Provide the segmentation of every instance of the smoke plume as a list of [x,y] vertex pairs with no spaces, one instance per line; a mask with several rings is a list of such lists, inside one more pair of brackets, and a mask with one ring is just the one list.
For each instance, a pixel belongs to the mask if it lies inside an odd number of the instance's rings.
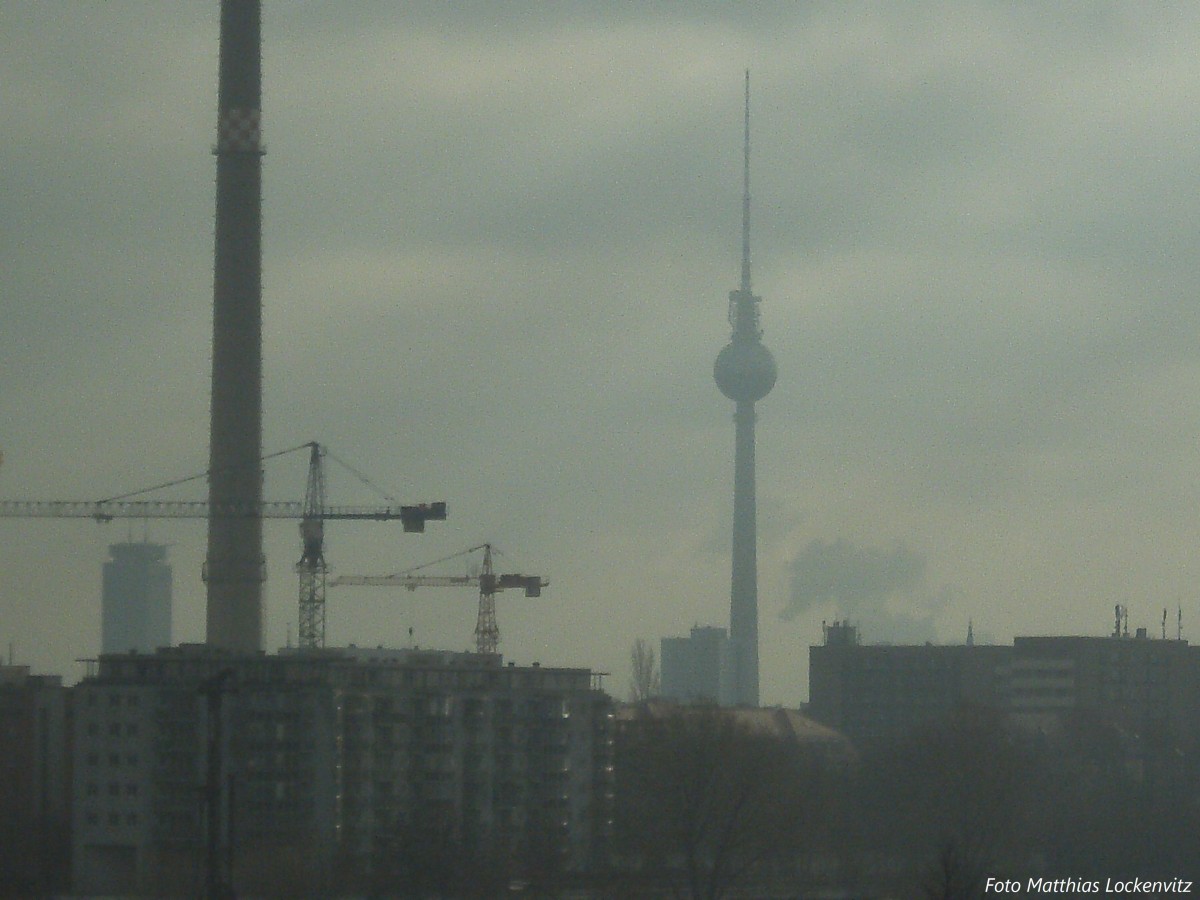
[[903,643],[931,641],[935,639],[934,614],[950,600],[947,589],[932,597],[926,589],[926,558],[899,542],[890,549],[858,545],[840,538],[832,542],[814,539],[791,561],[789,597],[781,616],[787,621],[817,608],[827,607],[831,618],[848,620],[860,626],[867,640]]

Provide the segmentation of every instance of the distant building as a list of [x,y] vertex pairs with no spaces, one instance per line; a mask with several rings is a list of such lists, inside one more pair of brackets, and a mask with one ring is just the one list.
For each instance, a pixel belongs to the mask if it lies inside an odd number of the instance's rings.
[[[751,733],[769,735],[791,744],[808,749],[826,761],[841,765],[853,761],[856,752],[846,736],[814,719],[803,711],[781,707],[732,707],[717,712],[724,720],[736,723]],[[709,711],[695,708],[695,704],[681,703],[656,697],[646,702],[625,704],[616,711],[615,717],[619,735],[641,726],[652,725],[679,715],[704,715]]]
[[1007,685],[1006,668],[1012,655],[1012,647],[956,645],[860,645],[856,626],[838,621],[825,627],[825,644],[810,648],[810,716],[840,731],[859,744],[900,736],[927,722],[943,717],[956,707],[967,703],[990,706],[1005,706]]
[[1044,636],[1015,638],[1012,645],[862,645],[853,626],[838,622],[826,627],[824,645],[810,647],[810,715],[861,744],[901,737],[965,704],[1000,710],[1017,727],[1052,737],[1073,728],[1109,728],[1129,743],[1131,753],[1139,757],[1200,745],[1200,649],[1182,640],[1151,640],[1141,628],[1135,637]]
[[8,889],[24,890],[23,896],[47,896],[66,887],[66,873],[69,850],[70,799],[69,788],[69,698],[59,676],[32,676],[28,666],[0,665],[0,882]]
[[110,558],[103,566],[101,645],[103,653],[152,653],[159,648],[171,646],[172,608],[172,571],[166,560],[167,546],[158,544],[126,542],[109,545]]
[[503,666],[499,656],[438,651],[334,649],[246,657],[194,645],[154,653],[102,656],[96,674],[77,685],[77,742],[75,750],[74,877],[77,892],[185,891],[205,882],[205,830],[201,790],[208,766],[209,706],[199,687],[218,673],[229,672],[222,701],[223,764],[229,776],[221,803],[232,810],[234,884],[240,891],[308,892],[334,882],[366,891],[372,882],[387,884],[390,870],[405,859],[404,847],[437,845],[461,868],[480,858],[518,859],[531,846],[566,870],[582,868],[603,850],[609,828],[611,783],[610,699],[594,687],[589,669]]
[[1130,751],[1140,758],[1200,745],[1200,648],[1182,640],[1151,640],[1141,628],[1135,637],[1097,637],[1063,636],[1015,638],[1009,668],[1008,710],[1015,723],[1048,734],[1079,724],[1103,725],[1126,737]]
[[722,706],[732,706],[735,701],[733,655],[732,645],[724,628],[708,626],[693,626],[689,637],[667,637],[661,639],[660,656],[661,680],[661,696],[665,699],[683,703],[715,703]]

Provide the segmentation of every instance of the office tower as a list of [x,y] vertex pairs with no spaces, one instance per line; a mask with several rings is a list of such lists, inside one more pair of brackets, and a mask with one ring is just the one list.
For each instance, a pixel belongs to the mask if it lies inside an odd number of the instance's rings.
[[153,652],[158,648],[171,646],[172,606],[172,571],[166,560],[168,547],[159,544],[127,542],[109,545],[110,559],[103,566],[101,653]]

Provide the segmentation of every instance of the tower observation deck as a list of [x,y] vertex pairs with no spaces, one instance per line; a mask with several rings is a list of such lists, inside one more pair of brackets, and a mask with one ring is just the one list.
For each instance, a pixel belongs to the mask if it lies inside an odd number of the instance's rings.
[[769,350],[763,345],[759,317],[760,298],[754,295],[751,286],[750,253],[750,80],[747,70],[745,80],[744,173],[741,285],[729,294],[729,319],[732,330],[731,339],[719,353],[714,365],[714,378],[720,391],[735,403],[734,499],[731,561],[730,636],[734,660],[734,698],[738,705],[756,707],[759,703],[758,619],[756,539],[755,454],[755,403],[765,397],[774,386],[777,375],[776,364]]

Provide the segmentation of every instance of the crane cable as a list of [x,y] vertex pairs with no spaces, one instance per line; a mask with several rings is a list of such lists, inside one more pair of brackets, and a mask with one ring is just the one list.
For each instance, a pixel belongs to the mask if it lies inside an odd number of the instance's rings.
[[[159,484],[118,495],[98,501],[99,505],[122,500],[154,491],[187,483],[208,477],[212,470],[207,470],[201,473],[169,481]],[[303,449],[309,449],[312,445],[312,441],[295,447],[261,456],[258,462],[262,462]]]

